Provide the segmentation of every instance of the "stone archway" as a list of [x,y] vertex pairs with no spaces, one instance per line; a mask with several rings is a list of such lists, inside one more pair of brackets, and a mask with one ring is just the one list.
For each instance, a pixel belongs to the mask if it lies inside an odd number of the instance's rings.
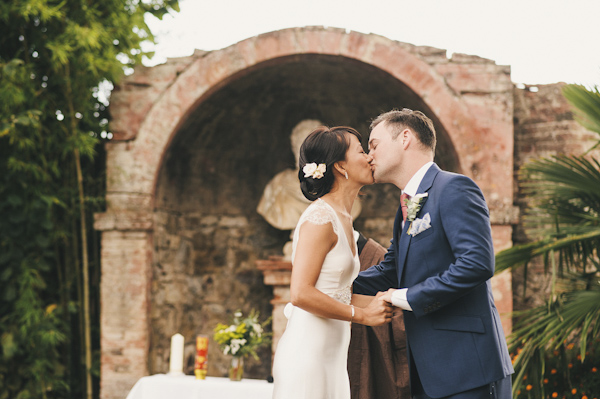
[[[469,175],[481,186],[490,206],[496,250],[510,246],[512,227],[513,156],[512,89],[508,68],[478,57],[457,55],[448,60],[445,51],[395,42],[379,36],[321,28],[298,28],[264,34],[241,42],[222,50],[206,53],[202,52],[152,68],[140,68],[114,91],[111,101],[112,127],[115,139],[107,145],[107,212],[97,215],[95,227],[102,231],[102,339],[102,398],[120,397],[142,376],[155,369],[148,356],[152,349],[152,310],[159,306],[153,296],[161,280],[156,271],[162,249],[173,245],[165,230],[174,216],[199,217],[189,183],[201,184],[216,173],[219,190],[232,193],[228,211],[218,210],[225,205],[218,200],[208,209],[218,216],[215,225],[227,227],[257,222],[234,194],[236,189],[242,190],[243,198],[255,198],[269,177],[287,166],[291,154],[281,151],[292,127],[301,119],[314,117],[328,124],[349,124],[366,133],[369,119],[393,107],[410,107],[422,110],[434,119],[441,140],[436,159],[443,167]],[[383,189],[377,195],[367,195],[367,201],[386,199],[393,205],[379,206],[384,212],[368,211],[361,228],[376,230],[371,226],[391,218],[396,207],[393,191]],[[235,171],[244,166],[269,171],[255,176],[256,184],[232,187],[218,183],[235,176]],[[501,312],[511,310],[510,275],[493,281]],[[231,156],[216,172],[211,153]],[[254,144],[258,153],[245,156],[243,150]],[[264,162],[264,154],[276,155],[274,161]],[[188,247],[178,242],[175,253],[181,248],[184,255]],[[211,201],[209,192],[205,192],[204,206]],[[190,176],[184,180],[171,179],[182,174]],[[372,203],[364,209],[378,208]]]

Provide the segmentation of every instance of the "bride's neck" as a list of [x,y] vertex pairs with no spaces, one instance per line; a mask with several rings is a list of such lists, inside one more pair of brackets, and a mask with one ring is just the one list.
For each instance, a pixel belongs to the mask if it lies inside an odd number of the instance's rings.
[[338,190],[337,191],[329,193],[322,197],[326,201],[338,212],[345,215],[350,216],[354,201],[355,201],[357,192],[354,196],[349,193],[343,193]]

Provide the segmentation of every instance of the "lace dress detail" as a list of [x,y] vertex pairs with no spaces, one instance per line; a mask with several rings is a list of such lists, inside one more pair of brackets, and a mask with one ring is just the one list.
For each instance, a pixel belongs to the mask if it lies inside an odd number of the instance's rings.
[[343,303],[348,305],[351,303],[352,295],[352,287],[353,286],[349,285],[345,287],[340,289],[339,289],[332,294],[331,296],[335,299]]
[[307,221],[317,225],[323,225],[329,223],[331,223],[335,234],[339,236],[337,223],[335,223],[337,217],[334,209],[329,206],[326,202],[320,199],[315,200],[301,216],[299,220],[296,229],[297,231],[303,223]]

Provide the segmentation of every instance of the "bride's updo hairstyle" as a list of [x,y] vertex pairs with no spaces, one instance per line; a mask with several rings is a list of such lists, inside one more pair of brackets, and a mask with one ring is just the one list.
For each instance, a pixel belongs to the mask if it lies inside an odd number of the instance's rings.
[[[313,201],[330,192],[335,180],[333,169],[333,165],[337,162],[345,160],[346,154],[350,144],[350,135],[355,135],[361,142],[361,136],[359,132],[352,128],[343,126],[329,128],[324,126],[321,126],[312,131],[302,144],[299,155],[299,179],[302,192],[308,200]],[[326,170],[321,178],[305,177],[304,166],[311,163],[315,163],[316,165],[325,164]]]

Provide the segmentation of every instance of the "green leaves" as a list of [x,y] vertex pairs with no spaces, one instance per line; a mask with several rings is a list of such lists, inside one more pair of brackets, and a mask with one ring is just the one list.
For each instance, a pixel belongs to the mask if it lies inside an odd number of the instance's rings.
[[498,272],[507,268],[516,267],[530,261],[533,257],[546,255],[551,251],[558,251],[561,265],[572,271],[581,271],[587,267],[600,245],[600,165],[597,161],[575,156],[556,156],[551,158],[536,160],[524,166],[520,173],[523,190],[529,197],[530,205],[524,217],[524,223],[530,236],[537,238],[534,242],[514,247],[499,253],[496,258]]
[[[523,166],[519,174],[520,184],[529,202],[524,218],[524,226],[532,241],[500,252],[496,257],[496,272],[525,265],[535,257],[543,257],[546,272],[551,275],[551,291],[545,305],[521,312],[515,313],[516,322],[509,340],[509,349],[517,355],[514,361],[516,373],[512,390],[515,394],[527,384],[528,395],[535,397],[545,397],[543,380],[546,370],[546,359],[559,357],[565,366],[554,370],[563,374],[561,378],[570,381],[569,370],[565,364],[575,361],[565,354],[567,344],[579,346],[579,362],[583,362],[590,348],[600,347],[595,339],[600,332],[600,164],[595,158],[562,155],[533,161]],[[564,95],[576,108],[576,116],[581,123],[590,130],[600,133],[600,94],[597,88],[588,90],[581,86],[567,85],[563,90]]]
[[18,347],[14,341],[14,335],[11,333],[4,333],[0,338],[0,344],[2,347],[2,354],[5,360],[10,360],[17,351]]
[[23,60],[17,59],[12,59],[7,63],[1,65],[2,67],[3,78],[13,81],[17,79],[17,75],[21,70],[21,68],[24,64]]
[[30,127],[38,130],[40,126],[40,119],[41,111],[37,110],[27,110],[18,115],[12,115],[0,124],[0,137],[9,136],[9,144],[15,144],[22,147],[33,147],[34,145],[31,139],[23,137],[19,137],[19,132],[18,128],[25,128]]
[[600,92],[597,86],[589,90],[581,85],[565,85],[562,91],[564,96],[575,108],[576,118],[581,125],[592,131],[600,134]]
[[[516,354],[513,360],[516,373],[512,392],[516,393],[525,383],[532,384],[533,390],[537,397],[546,397],[545,387],[542,381],[546,367],[546,361],[548,357],[560,358],[565,365],[577,361],[582,362],[586,360],[587,353],[593,348],[600,349],[599,343],[594,340],[600,335],[600,291],[587,291],[583,290],[564,293],[555,299],[549,300],[546,305],[522,312],[518,312],[514,315],[519,317],[519,322],[511,335],[508,343],[510,352]],[[578,346],[579,355],[578,359],[573,356],[568,356],[564,348]],[[567,374],[565,379],[569,379],[569,368],[563,367],[560,372]]]
[[63,10],[62,10],[67,2],[66,0],[54,6],[49,5],[47,0],[23,0],[18,3],[19,7],[18,10],[25,20],[31,20],[38,17],[43,23],[53,19],[61,19],[65,17]]
[[0,85],[0,115],[2,115],[0,127],[0,137],[7,135],[8,126],[2,126],[10,124],[13,125],[17,114],[25,111],[20,107],[27,102],[29,91],[27,85],[27,76],[28,68],[22,59],[10,59],[4,63],[4,58],[0,56]]
[[[102,81],[116,82],[123,74],[124,67],[130,67],[142,60],[141,42],[153,38],[144,21],[146,11],[159,16],[177,8],[177,0],[155,0],[151,1],[115,0],[93,2],[76,0],[21,0],[0,2],[0,149],[0,398],[21,398],[68,397],[83,397],[87,370],[80,364],[81,352],[80,318],[84,318],[82,275],[84,271],[83,243],[98,241],[89,222],[86,239],[79,236],[79,223],[91,221],[93,213],[104,209],[104,175],[100,132],[107,130],[108,113],[105,106],[93,95]],[[92,321],[92,350],[98,350],[98,286],[91,286],[92,309],[86,312]],[[80,161],[83,178],[80,204],[75,162]],[[90,272],[97,273],[96,252],[90,251]],[[127,56],[126,62],[116,57],[120,52]]]

